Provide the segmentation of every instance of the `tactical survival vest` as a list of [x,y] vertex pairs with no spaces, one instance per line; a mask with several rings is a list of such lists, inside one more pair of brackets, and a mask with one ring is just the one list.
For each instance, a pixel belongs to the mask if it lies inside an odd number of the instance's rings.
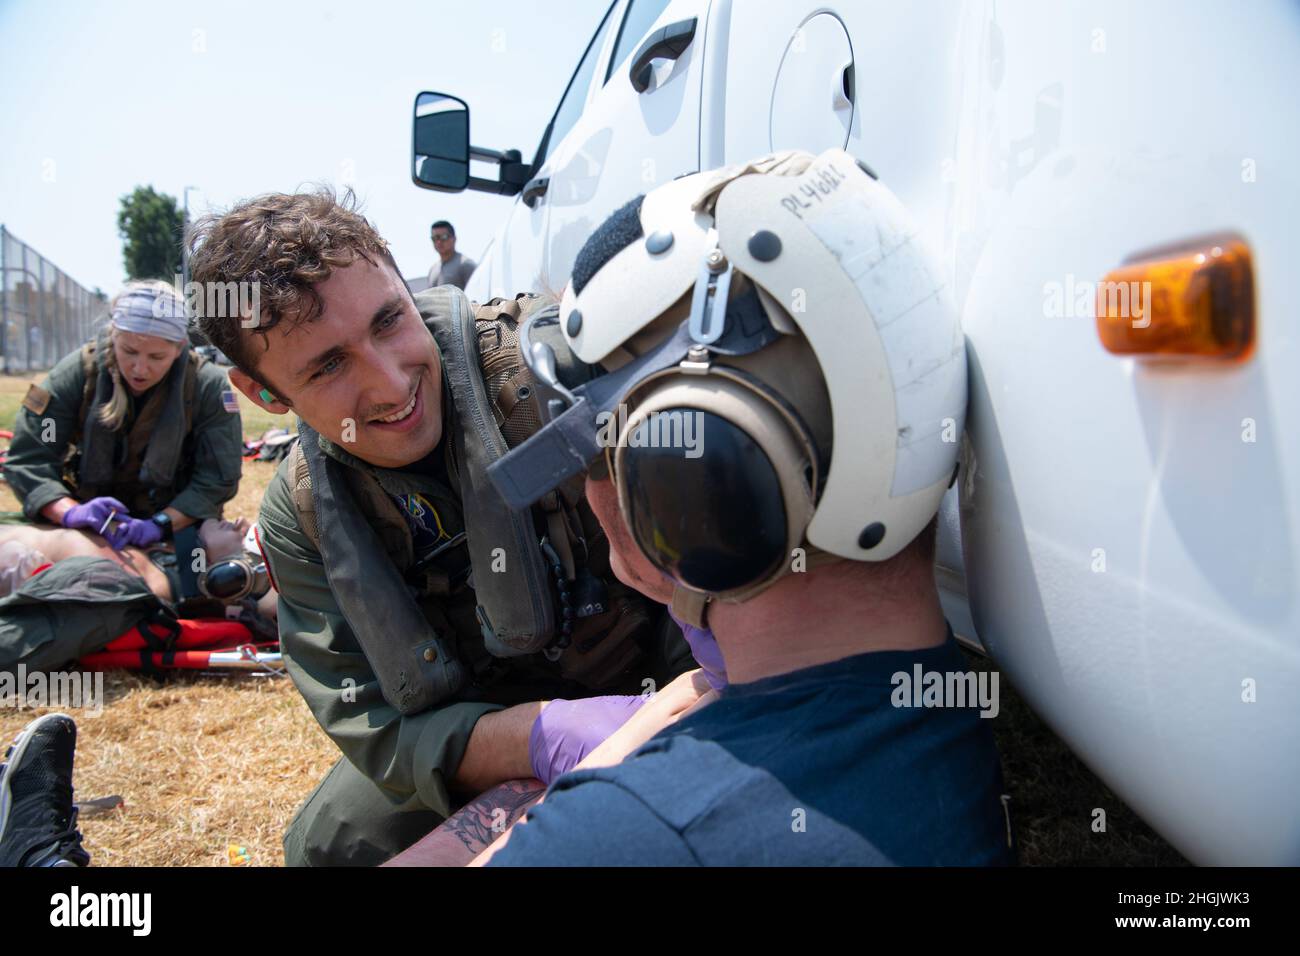
[[[599,690],[631,672],[653,623],[649,604],[613,578],[608,561],[608,544],[577,483],[554,492],[531,508],[513,511],[503,503],[486,477],[487,466],[537,430],[540,422],[531,376],[518,349],[518,324],[556,304],[535,295],[493,300],[476,308],[458,288],[446,286],[420,292],[415,300],[441,351],[445,382],[452,394],[456,426],[446,430],[451,469],[460,486],[475,614],[482,644],[497,659],[542,653],[560,676]],[[404,714],[427,709],[462,689],[470,675],[453,648],[453,634],[439,634],[438,622],[449,628],[448,581],[435,570],[417,564],[412,533],[397,504],[371,476],[332,459],[318,448],[318,433],[300,421],[300,439],[285,467],[300,527],[321,554],[331,588],[379,680],[386,700]]]
[[[72,440],[64,460],[64,482],[85,500],[103,494],[109,494],[120,499],[136,515],[154,513],[166,504],[182,486],[182,467],[187,457],[182,455],[170,489],[153,489],[138,479],[151,434],[162,410],[165,393],[156,392],[138,413],[127,434],[127,457],[111,486],[82,486],[79,477],[80,452],[85,421],[94,399],[99,371],[96,352],[96,340],[84,344],[81,350],[81,363],[85,381],[81,404],[75,422]],[[194,400],[199,369],[207,359],[188,348],[188,363],[183,381],[185,434],[189,435],[192,430]]]

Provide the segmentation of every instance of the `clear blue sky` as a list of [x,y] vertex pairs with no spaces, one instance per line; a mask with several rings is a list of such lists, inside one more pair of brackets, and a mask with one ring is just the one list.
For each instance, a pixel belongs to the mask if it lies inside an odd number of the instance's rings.
[[389,242],[406,277],[425,273],[433,260],[428,227],[435,218],[454,222],[460,251],[476,258],[506,214],[511,199],[479,193],[443,194],[416,188],[409,177],[411,108],[416,93],[427,89],[457,94],[471,107],[471,139],[478,147],[519,149],[529,158],[609,0],[574,0],[545,4],[513,0],[473,3],[427,0],[200,2],[50,0],[0,0],[0,222],[82,284],[112,293],[124,278],[116,217],[120,197],[142,184],[177,197],[190,185],[190,215],[268,191],[289,191],[318,182],[353,185],[367,215]]

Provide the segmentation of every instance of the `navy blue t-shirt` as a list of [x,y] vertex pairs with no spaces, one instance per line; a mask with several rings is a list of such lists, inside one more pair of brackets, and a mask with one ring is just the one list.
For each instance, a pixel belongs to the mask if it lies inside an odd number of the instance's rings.
[[[897,673],[970,671],[950,633],[945,644],[924,650],[875,652],[727,688],[718,700],[658,735],[617,767],[572,772],[560,777],[492,861],[492,865],[997,865],[1013,863],[999,760],[988,719],[980,718],[978,706],[921,707],[911,695],[895,694]],[[896,707],[890,698],[904,698],[913,705]]]

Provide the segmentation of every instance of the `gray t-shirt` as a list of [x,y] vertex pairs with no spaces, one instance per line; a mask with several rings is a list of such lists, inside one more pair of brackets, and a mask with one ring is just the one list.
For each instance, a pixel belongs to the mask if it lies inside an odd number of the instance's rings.
[[429,271],[428,278],[429,286],[452,285],[464,289],[476,267],[476,263],[456,251],[447,262],[437,261]]

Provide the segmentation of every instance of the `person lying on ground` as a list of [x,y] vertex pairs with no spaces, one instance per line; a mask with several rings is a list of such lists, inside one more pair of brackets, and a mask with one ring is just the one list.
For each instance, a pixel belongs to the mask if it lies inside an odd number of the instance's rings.
[[[157,544],[143,548],[131,546],[115,549],[101,536],[93,531],[16,523],[0,525],[0,598],[13,592],[29,574],[45,563],[53,564],[73,556],[104,558],[118,564],[126,572],[142,579],[156,596],[173,605],[181,601],[182,587],[177,568],[177,555],[172,547]],[[198,530],[198,541],[203,551],[203,566],[210,569],[227,562],[245,561],[254,566],[262,561],[260,556],[246,552],[244,543],[252,522],[245,518],[235,520],[205,519]],[[277,611],[274,591],[269,590],[257,597],[257,613],[274,621]]]

